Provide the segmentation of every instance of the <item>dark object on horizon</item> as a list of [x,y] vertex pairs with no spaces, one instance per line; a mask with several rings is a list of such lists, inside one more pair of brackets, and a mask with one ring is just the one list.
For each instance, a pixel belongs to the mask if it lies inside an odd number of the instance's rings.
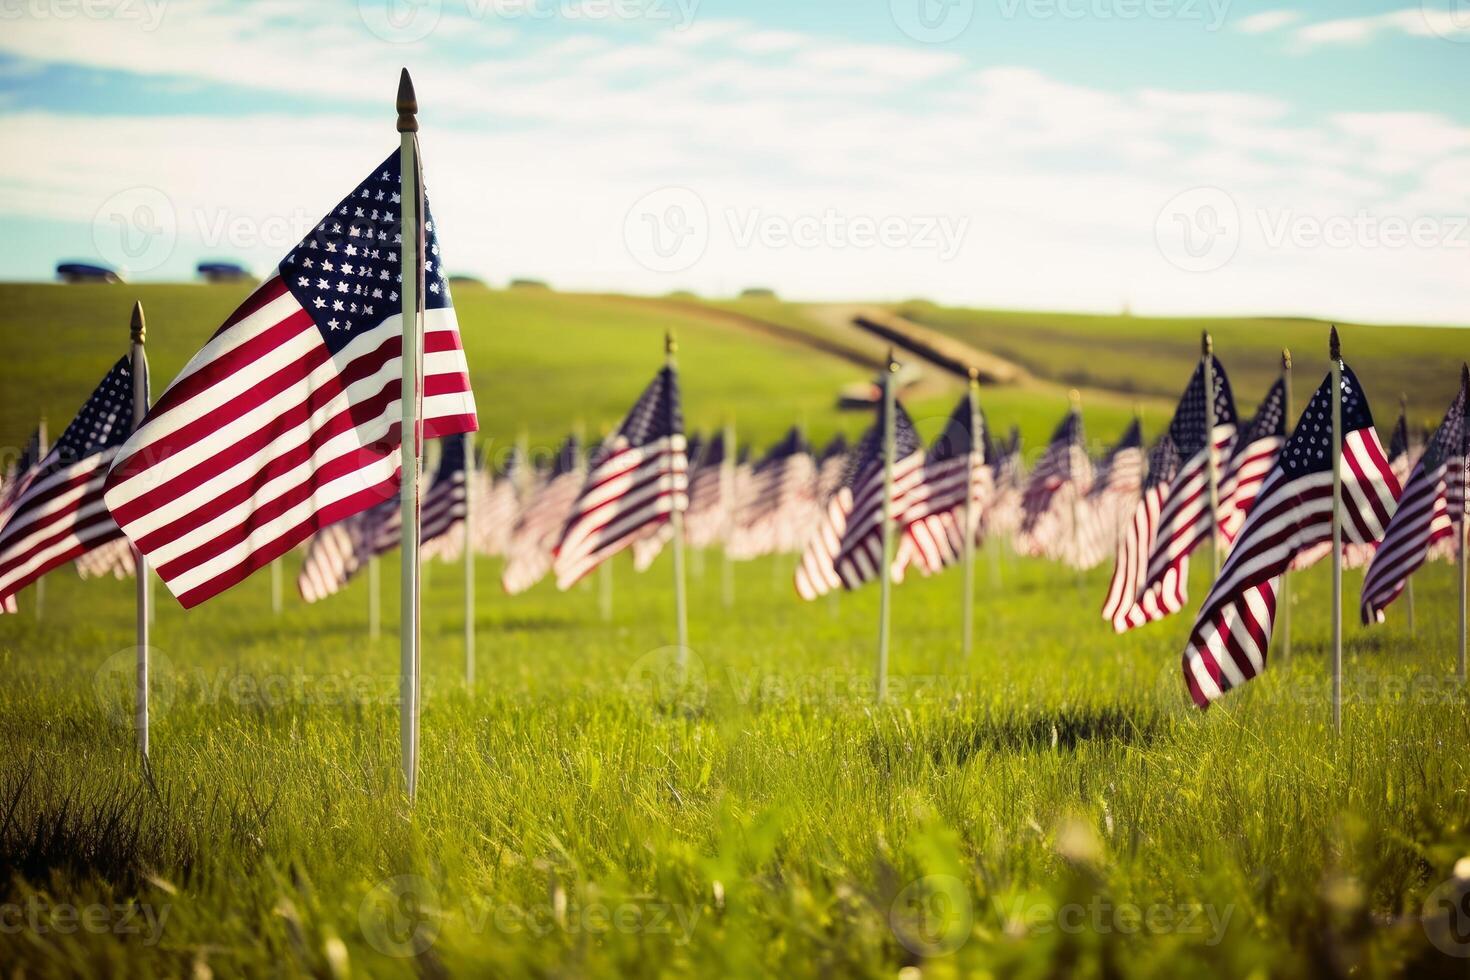
[[224,262],[200,262],[197,267],[197,272],[207,283],[227,283],[254,282],[255,278],[250,271],[238,263]]
[[534,289],[549,290],[552,288],[545,281],[527,278],[517,278],[511,280],[509,284],[509,288],[514,289]]
[[473,286],[483,288],[488,288],[488,284],[482,279],[475,276],[460,274],[448,276],[448,281],[451,286]]
[[[840,390],[837,404],[838,410],[870,410],[882,401],[881,377],[873,381],[857,382],[845,386]],[[922,369],[912,364],[901,364],[895,376],[896,389],[901,392],[917,383],[922,376]]]
[[768,299],[772,300],[777,299],[777,294],[773,289],[764,287],[752,287],[742,290],[739,296],[740,299]]
[[120,283],[124,281],[121,275],[109,267],[89,263],[65,262],[57,265],[57,275],[63,283],[72,284],[97,283]]

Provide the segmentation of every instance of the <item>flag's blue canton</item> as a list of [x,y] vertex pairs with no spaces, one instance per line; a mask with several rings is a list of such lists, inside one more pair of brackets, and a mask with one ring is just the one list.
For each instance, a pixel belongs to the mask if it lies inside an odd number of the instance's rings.
[[1388,452],[1388,457],[1391,461],[1407,455],[1409,446],[1408,427],[1406,416],[1401,413],[1396,424],[1392,435]]
[[683,419],[677,377],[671,367],[662,368],[658,377],[629,412],[619,431],[628,446],[638,447],[665,437],[683,433]]
[[52,449],[54,468],[65,467],[97,453],[123,444],[133,431],[133,375],[130,357],[125,356],[116,363],[62,434]]
[[1467,435],[1465,415],[1466,407],[1466,391],[1462,388],[1445,419],[1436,431],[1425,450],[1422,466],[1426,471],[1432,471],[1447,463],[1451,465],[1460,465],[1456,457],[1462,457],[1465,452]]
[[845,455],[848,451],[848,445],[846,437],[839,432],[827,445],[823,450],[821,458],[823,462],[836,456]]
[[[401,311],[401,271],[399,267],[403,230],[400,225],[400,157],[396,151],[318,224],[315,230],[294,248],[280,264],[279,273],[290,292],[312,316],[329,350],[335,354],[348,344],[352,338],[383,323],[389,317]],[[440,248],[426,195],[424,199],[425,275],[424,309],[442,308],[450,305],[449,286],[440,266]]]
[[[945,429],[930,447],[926,459],[930,463],[937,463],[969,454],[972,448],[971,425],[971,395],[967,393],[947,421]],[[980,430],[979,451],[986,454],[983,458],[989,460],[995,458],[989,454],[989,439],[985,429],[983,411],[976,410]]]
[[[1282,452],[1281,465],[1288,477],[1298,477],[1332,469],[1332,381],[1329,375],[1313,396]],[[1342,407],[1343,435],[1374,426],[1371,412],[1355,374],[1344,364],[1342,370]]]
[[1274,436],[1284,437],[1286,433],[1285,402],[1285,385],[1283,380],[1278,379],[1250,424],[1246,439],[1241,443],[1247,445],[1258,440]]
[[756,467],[757,472],[763,472],[776,463],[795,455],[808,451],[808,447],[798,428],[792,427],[782,441],[771,447]]
[[463,433],[440,439],[441,452],[435,477],[436,481],[449,479],[455,474],[465,470],[467,434]]
[[[1182,398],[1170,428],[1170,434],[1181,457],[1187,460],[1203,450],[1205,443],[1206,408],[1203,363],[1196,369]],[[1237,417],[1233,396],[1228,379],[1221,364],[1212,357],[1215,388],[1215,422],[1217,426],[1237,424]]]
[[552,471],[552,478],[561,476],[574,470],[580,464],[581,450],[581,440],[574,434],[568,436],[557,452]]
[[1149,453],[1149,470],[1144,489],[1150,489],[1160,484],[1173,480],[1182,465],[1181,457],[1171,437],[1166,433],[1155,444]]
[[[884,419],[881,401],[878,419],[867,431],[850,457],[843,484],[855,488],[871,465],[883,466]],[[902,460],[922,450],[922,445],[910,418],[902,404],[895,401],[894,431],[895,435],[894,456],[895,462]]]

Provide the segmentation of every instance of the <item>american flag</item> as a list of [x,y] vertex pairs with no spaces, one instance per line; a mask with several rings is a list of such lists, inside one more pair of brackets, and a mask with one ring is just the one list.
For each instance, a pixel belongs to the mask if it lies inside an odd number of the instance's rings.
[[86,579],[110,576],[117,579],[133,578],[136,574],[136,564],[135,553],[130,542],[121,537],[85,553],[75,560],[75,567],[80,577]]
[[528,496],[512,529],[506,551],[506,563],[502,573],[502,587],[507,594],[516,595],[530,589],[551,570],[555,546],[569,518],[585,480],[581,439],[571,434],[558,450],[549,473],[535,480],[534,488]]
[[[1180,611],[1186,602],[1185,585],[1177,570],[1166,575],[1163,580],[1147,588],[1147,556],[1152,552],[1162,506],[1170,491],[1170,484],[1180,470],[1180,459],[1171,437],[1166,432],[1149,451],[1149,465],[1141,496],[1118,538],[1114,571],[1102,612],[1103,616],[1119,634]],[[1187,571],[1187,562],[1181,566]]]
[[554,566],[558,587],[565,590],[638,538],[649,526],[670,522],[674,513],[688,510],[688,477],[685,439],[677,375],[672,365],[666,365],[644,391],[614,436],[599,449],[555,551]]
[[748,492],[735,516],[731,538],[727,546],[730,557],[736,560],[749,560],[765,555],[798,551],[805,542],[817,474],[816,465],[804,436],[794,426],[782,441],[771,447],[751,472]]
[[846,470],[847,458],[850,449],[846,437],[839,433],[824,447],[817,461],[816,494],[818,505],[825,502],[840,486]]
[[[884,411],[880,404],[878,419],[852,455],[850,476],[844,481],[843,490],[851,500],[835,559],[835,570],[845,589],[852,590],[877,578],[883,568],[883,520],[885,500]],[[924,448],[902,404],[895,401],[892,489],[887,508],[895,524],[908,509],[912,496],[922,488],[924,475]]]
[[[396,151],[330,212],[226,322],[171,384],[122,450],[107,479],[106,506],[184,607],[194,606],[231,587],[321,529],[394,497],[399,483],[401,410],[400,191],[399,155]],[[433,220],[425,198],[423,212],[424,326],[421,428],[429,439],[475,430],[475,408]]]
[[724,433],[719,433],[706,443],[702,452],[690,458],[698,460],[691,470],[690,487],[690,507],[685,519],[685,532],[688,543],[695,548],[709,548],[722,541],[728,531],[732,509],[733,485],[733,468],[728,463]]
[[420,539],[425,555],[447,560],[457,560],[463,553],[463,523],[467,510],[467,489],[471,453],[468,434],[460,433],[440,439],[441,453],[432,482],[421,498]]
[[1244,426],[1221,482],[1221,505],[1225,515],[1219,528],[1227,541],[1233,541],[1244,523],[1266,476],[1274,465],[1286,439],[1286,387],[1284,379],[1279,379],[1270,389],[1250,422]]
[[[1232,550],[1198,616],[1182,659],[1184,678],[1195,703],[1203,709],[1226,692],[1256,676],[1265,668],[1280,578],[1296,554],[1331,538],[1333,504],[1332,413],[1332,380],[1330,376],[1315,393],[1264,484]],[[1354,373],[1342,364],[1342,524],[1345,540],[1366,544],[1379,540],[1393,513],[1400,489],[1373,425],[1370,407]]]
[[[883,449],[884,411],[880,400],[877,421],[844,459],[843,475],[836,490],[828,497],[807,540],[794,578],[798,596],[809,601],[842,587],[852,588],[871,578],[881,562],[884,467]],[[895,442],[894,499],[890,511],[895,520],[904,512],[906,494],[922,475],[923,448],[903,407],[895,401]],[[871,569],[864,578],[864,569]]]
[[[1462,370],[1462,384],[1458,394],[1407,481],[1397,508],[1369,565],[1362,589],[1360,610],[1364,624],[1385,622],[1385,610],[1401,594],[1410,576],[1419,569],[1439,542],[1453,542],[1464,515],[1463,492],[1452,493],[1451,487],[1464,488],[1467,442],[1466,410],[1467,388],[1470,382]],[[1401,416],[1400,425],[1405,437],[1402,445],[1407,456],[1407,428]]]
[[519,513],[519,501],[514,479],[507,475],[496,477],[487,469],[483,468],[476,472],[477,482],[472,501],[474,511],[473,544],[477,553],[488,556],[499,556],[505,554],[513,528]]
[[103,500],[103,488],[108,469],[134,426],[133,401],[134,376],[131,356],[125,356],[113,366],[57,441],[39,463],[18,479],[7,504],[0,533],[0,599],[8,599],[50,570],[122,536]]
[[1079,412],[1072,409],[1058,426],[1037,468],[1031,475],[1021,498],[1022,521],[1016,539],[1017,550],[1022,554],[1080,565],[1081,556],[1081,517],[1084,498],[1091,489],[1093,478],[1092,464],[1085,448],[1082,419]]
[[991,501],[982,517],[982,536],[1001,538],[1013,536],[1018,532],[1022,519],[1021,503],[1025,484],[1025,475],[1021,453],[1021,440],[1019,430],[1013,426],[1006,441],[987,448],[987,458],[993,461],[991,466],[993,489]]
[[895,576],[901,576],[912,563],[924,574],[933,574],[963,558],[966,534],[967,498],[972,501],[970,515],[974,523],[968,530],[973,540],[978,538],[983,514],[993,488],[992,473],[986,453],[988,442],[984,414],[972,392],[967,392],[950,416],[945,427],[926,452],[921,481],[911,495],[905,512],[897,518],[902,533],[895,560]]
[[1078,567],[1086,571],[1103,563],[1109,553],[1115,550],[1124,523],[1131,515],[1138,501],[1144,477],[1144,462],[1141,423],[1135,418],[1118,441],[1110,449],[1096,466],[1093,485],[1082,505]]
[[[1178,474],[1171,480],[1160,510],[1152,551],[1148,560],[1144,592],[1177,580],[1182,597],[1187,597],[1188,557],[1200,544],[1211,538],[1229,511],[1222,478],[1238,433],[1237,414],[1228,378],[1218,360],[1209,354],[1215,385],[1212,395],[1215,425],[1213,434],[1207,433],[1207,407],[1204,362],[1197,366],[1176,410],[1168,432],[1181,460]],[[1210,513],[1208,473],[1212,453],[1217,480],[1216,513]]]
[[[339,591],[373,558],[400,547],[402,526],[400,500],[392,499],[325,529],[313,537],[298,575],[298,590],[306,601],[313,602]],[[441,440],[441,456],[433,477],[422,497],[419,541],[432,552],[431,546],[461,525],[465,512],[466,435],[456,434]]]

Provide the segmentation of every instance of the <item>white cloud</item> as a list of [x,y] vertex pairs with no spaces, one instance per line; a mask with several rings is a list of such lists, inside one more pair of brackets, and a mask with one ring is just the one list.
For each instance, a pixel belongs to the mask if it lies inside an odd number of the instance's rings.
[[1236,29],[1244,33],[1258,34],[1275,32],[1299,22],[1305,16],[1297,10],[1272,10],[1248,16],[1235,23]]
[[[759,282],[796,297],[928,295],[960,303],[1112,310],[1127,296],[1138,311],[1281,311],[1395,319],[1463,320],[1463,251],[1274,248],[1260,232],[1262,216],[1435,215],[1464,213],[1470,130],[1433,113],[1344,113],[1310,124],[1282,99],[1232,91],[1106,90],[1070,83],[1022,66],[980,66],[949,50],[849,43],[724,21],[696,24],[702,30],[601,32],[589,23],[551,40],[518,35],[515,45],[479,42],[468,59],[455,39],[485,25],[456,21],[415,45],[388,45],[338,22],[306,19],[289,31],[208,0],[176,0],[158,33],[129,32],[119,24],[30,25],[0,36],[0,50],[36,60],[123,70],[169,85],[223,82],[326,97],[330,112],[222,117],[79,116],[0,108],[6,138],[34,151],[0,156],[0,213],[88,224],[111,194],[138,185],[160,188],[178,216],[182,248],[215,254],[231,250],[263,269],[279,258],[284,247],[212,240],[221,214],[261,226],[271,216],[314,220],[393,145],[391,101],[399,63],[412,65],[421,101],[426,168],[449,265],[500,280],[527,274],[570,288],[660,292],[683,286],[718,294]],[[731,228],[755,215],[789,221],[830,212],[846,218],[963,219],[969,230],[953,262],[924,249],[741,247]],[[1216,185],[1236,200],[1248,226],[1237,261],[1214,275],[1185,274],[1165,262],[1153,238],[1160,208],[1180,191]],[[709,212],[713,232],[704,260],[681,274],[658,274],[640,266],[622,238],[628,209],[650,191],[674,186],[693,189]]]
[[1397,34],[1409,37],[1456,40],[1470,40],[1470,14],[1426,7],[1408,8],[1373,16],[1316,22],[1298,28],[1293,35],[1296,42],[1306,49],[1330,45],[1362,45],[1384,34]]

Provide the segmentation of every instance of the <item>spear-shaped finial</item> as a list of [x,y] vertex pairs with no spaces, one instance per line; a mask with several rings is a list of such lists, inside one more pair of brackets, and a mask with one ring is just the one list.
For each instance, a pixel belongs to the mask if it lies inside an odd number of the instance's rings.
[[1201,333],[1201,355],[1207,357],[1212,355],[1213,351],[1213,338],[1207,330]]
[[133,344],[141,344],[145,343],[146,329],[145,320],[142,306],[140,301],[135,301],[130,320],[130,334]]
[[893,348],[890,346],[887,351],[886,360],[888,372],[896,374],[898,370],[898,363],[895,358]]
[[1341,347],[1339,334],[1335,325],[1332,325],[1330,333],[1330,357],[1333,361],[1337,361],[1341,359]]
[[677,353],[677,344],[671,331],[666,330],[664,341],[665,352],[667,356],[671,357]]
[[1462,363],[1462,373],[1461,377],[1462,383],[1462,387],[1470,388],[1470,364]]
[[972,388],[978,387],[979,369],[973,365],[968,368],[968,378],[971,389]]
[[1292,369],[1292,355],[1290,349],[1284,347],[1281,354],[1282,362],[1282,367],[1285,372],[1290,372]]
[[401,133],[416,133],[419,127],[416,117],[418,109],[414,88],[408,71],[405,66],[401,71],[400,80],[397,96],[396,107],[398,112],[397,131]]
[[1080,410],[1082,398],[1080,390],[1076,388],[1072,388],[1069,392],[1069,399],[1073,410]]
[[1401,414],[1407,415],[1409,396],[1405,393],[1401,393],[1400,400]]

